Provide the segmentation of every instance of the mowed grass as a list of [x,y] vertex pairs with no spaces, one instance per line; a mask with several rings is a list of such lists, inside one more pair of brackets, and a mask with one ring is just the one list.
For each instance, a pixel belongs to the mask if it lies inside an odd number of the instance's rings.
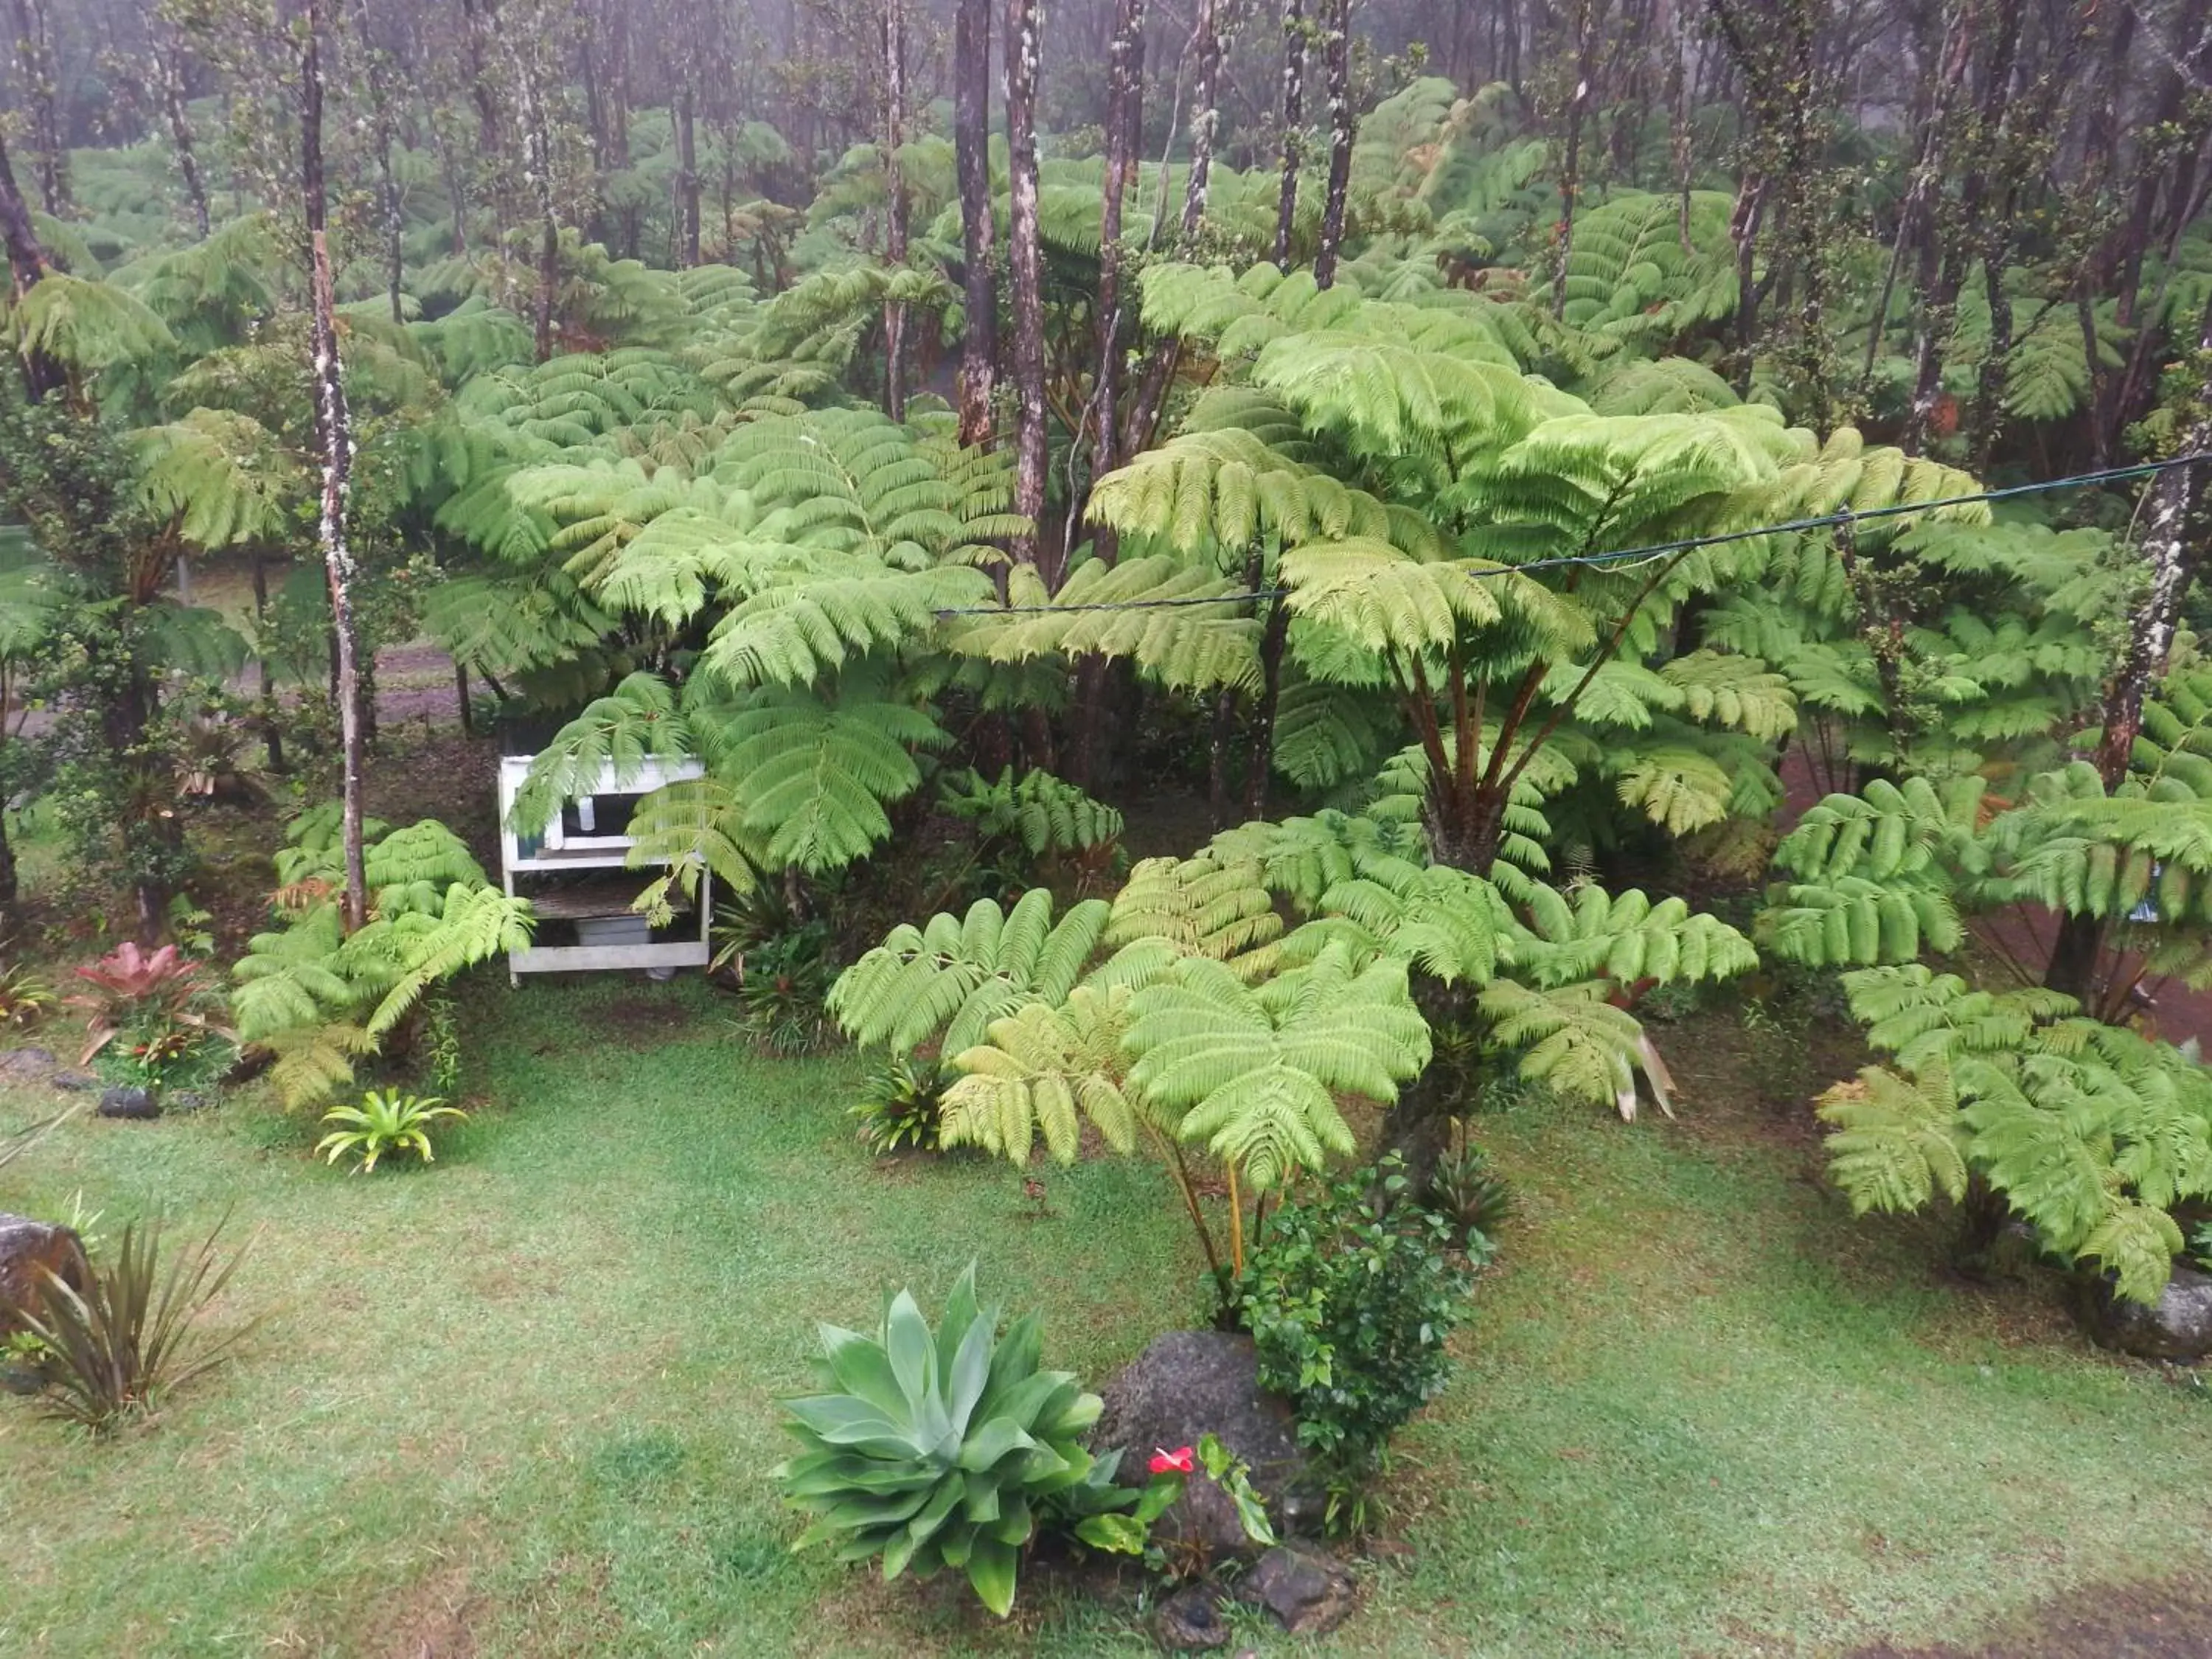
[[[470,1010],[478,1116],[442,1141],[435,1168],[356,1180],[310,1160],[311,1130],[251,1101],[147,1127],[81,1121],[0,1175],[0,1208],[52,1215],[80,1190],[109,1220],[149,1212],[255,1241],[227,1310],[269,1312],[237,1363],[176,1399],[157,1425],[92,1445],[0,1401],[0,1655],[1106,1654],[1150,1650],[1133,1617],[1030,1578],[1010,1626],[981,1616],[955,1583],[892,1585],[788,1551],[769,1472],[786,1450],[773,1402],[805,1383],[815,1320],[867,1324],[885,1287],[911,1283],[930,1307],[972,1256],[989,1297],[1046,1311],[1048,1359],[1098,1380],[1158,1331],[1196,1316],[1195,1255],[1152,1166],[1110,1158],[1048,1175],[1042,1214],[1012,1170],[974,1160],[873,1162],[850,1137],[854,1060],[770,1063],[744,1052],[711,992],[608,980],[475,988]],[[1528,1107],[1482,1126],[1523,1200],[1462,1341],[1468,1368],[1401,1444],[1389,1534],[1360,1617],[1319,1649],[1249,1628],[1261,1651],[1511,1656],[1822,1654],[1876,1638],[1952,1638],[2058,1588],[2196,1569],[2212,1510],[2212,1408],[2156,1372],[2095,1356],[2034,1286],[1977,1291],[1935,1274],[1924,1231],[1854,1222],[1808,1177],[1818,1150],[1804,1134],[1712,1099],[1677,1123],[1623,1125],[1577,1108]],[[43,1103],[0,1101],[1,1128]]]

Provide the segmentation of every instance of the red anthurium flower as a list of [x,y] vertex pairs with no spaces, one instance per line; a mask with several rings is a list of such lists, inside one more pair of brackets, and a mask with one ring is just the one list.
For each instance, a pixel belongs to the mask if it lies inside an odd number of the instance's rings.
[[1188,1474],[1194,1470],[1194,1455],[1193,1448],[1187,1445],[1173,1452],[1157,1448],[1149,1462],[1149,1472],[1155,1475],[1174,1473]]

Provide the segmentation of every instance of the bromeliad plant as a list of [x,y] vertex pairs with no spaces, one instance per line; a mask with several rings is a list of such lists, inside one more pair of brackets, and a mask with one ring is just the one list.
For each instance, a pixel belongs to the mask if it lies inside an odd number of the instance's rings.
[[355,1173],[370,1174],[386,1154],[412,1154],[426,1164],[434,1160],[428,1127],[442,1120],[465,1121],[466,1112],[440,1101],[392,1091],[369,1091],[359,1107],[337,1106],[323,1115],[324,1123],[340,1126],[319,1142],[314,1151],[333,1164],[349,1154],[356,1159]]
[[64,1000],[86,1015],[87,1044],[79,1063],[88,1063],[128,1029],[149,1028],[155,1036],[163,1035],[182,1024],[205,1024],[189,1011],[191,1001],[202,988],[197,980],[198,964],[184,956],[175,945],[165,945],[149,952],[131,940],[96,962],[74,969],[75,977],[87,988]]
[[972,1264],[955,1285],[935,1332],[908,1291],[892,1298],[874,1337],[824,1324],[817,1369],[823,1393],[787,1401],[790,1429],[806,1449],[776,1471],[789,1504],[813,1517],[793,1549],[830,1544],[842,1561],[879,1559],[887,1581],[909,1571],[924,1578],[947,1566],[964,1571],[981,1601],[1001,1618],[1012,1609],[1020,1554],[1054,1516],[1102,1514],[1135,1498],[1112,1487],[1116,1455],[1094,1458],[1081,1442],[1103,1406],[1071,1373],[1039,1370],[1041,1335],[1037,1316],[1026,1316],[1000,1334],[1000,1310],[978,1306]]

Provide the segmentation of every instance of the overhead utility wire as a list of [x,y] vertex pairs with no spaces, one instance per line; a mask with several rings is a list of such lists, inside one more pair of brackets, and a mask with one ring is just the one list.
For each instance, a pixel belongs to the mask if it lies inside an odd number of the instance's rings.
[[[1775,535],[1795,533],[1844,524],[1921,514],[1942,508],[1994,501],[2036,494],[2111,483],[2212,461],[2212,450],[2169,459],[1918,502],[1864,509],[1849,509],[1764,526],[1598,554],[1563,556],[1465,573],[1472,580],[1548,568],[1608,565]],[[1125,611],[1239,603],[1285,597],[1292,590],[1280,586],[1216,595],[1062,605],[940,608],[933,613],[940,617],[972,616],[1066,615],[1090,611]]]

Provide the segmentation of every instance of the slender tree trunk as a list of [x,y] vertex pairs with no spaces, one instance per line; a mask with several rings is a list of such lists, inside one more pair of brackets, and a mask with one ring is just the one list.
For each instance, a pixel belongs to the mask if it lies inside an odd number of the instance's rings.
[[[2096,764],[2110,789],[2124,776],[2141,726],[2143,704],[2150,690],[2166,672],[2183,605],[2199,557],[2186,532],[2196,497],[2197,466],[2175,466],[2154,475],[2137,544],[2150,580],[2130,619],[2129,641],[2106,699]],[[2186,455],[2212,449],[2212,412],[2200,412],[2185,432],[2178,453]],[[2212,306],[2208,306],[2198,341],[2199,354],[2212,354]],[[2199,410],[2212,410],[2212,378],[2198,392]]]
[[1894,241],[1869,333],[1861,374],[1861,397],[1868,395],[1884,337],[1890,305],[1907,250],[1918,237],[1933,237],[1932,219],[1935,198],[1942,180],[1951,106],[1971,54],[1971,8],[1966,0],[1954,0],[1938,61],[1935,89],[1930,96],[1911,183],[1899,210]]
[[1228,43],[1223,26],[1224,0],[1200,0],[1191,46],[1196,66],[1190,133],[1191,155],[1181,223],[1182,238],[1187,245],[1194,238],[1204,216],[1209,192],[1212,161],[1219,119],[1220,77]]
[[[1094,481],[1119,465],[1120,393],[1127,332],[1121,294],[1122,239],[1127,191],[1135,173],[1141,123],[1145,0],[1119,0],[1114,33],[1109,49],[1105,171],[1101,210],[1100,276],[1097,301],[1097,358],[1093,398],[1094,432],[1091,468]],[[1111,565],[1118,553],[1111,529],[1094,528],[1094,550]]]
[[[884,0],[883,29],[885,76],[884,167],[886,178],[887,258],[893,266],[903,266],[908,257],[909,206],[901,154],[904,143],[907,39],[905,0]],[[904,420],[907,307],[902,301],[886,305],[884,319],[886,346],[885,408],[894,421]]]
[[404,262],[404,210],[393,161],[395,134],[394,97],[389,58],[370,40],[365,0],[357,0],[357,30],[362,40],[370,100],[383,233],[387,296],[392,319],[395,325],[405,322],[403,303]]
[[210,211],[208,196],[198,162],[194,135],[189,122],[184,91],[180,43],[173,33],[166,33],[150,64],[151,76],[159,88],[175,161],[185,192],[197,240],[204,240],[210,232]]
[[994,231],[988,147],[990,82],[991,0],[958,0],[954,46],[956,169],[963,223],[964,327],[957,392],[960,441],[980,445],[990,436],[997,346],[997,292],[993,264]]
[[31,114],[31,136],[37,162],[37,177],[43,209],[51,216],[62,216],[69,210],[70,197],[67,150],[60,131],[57,76],[47,0],[13,0],[16,27],[16,64]]
[[344,908],[348,930],[358,929],[367,919],[367,895],[363,846],[363,742],[360,689],[356,660],[358,635],[353,603],[354,561],[346,539],[352,444],[335,318],[334,283],[328,246],[322,136],[324,88],[320,46],[323,0],[305,0],[307,28],[303,48],[300,108],[303,204],[309,240],[317,437],[322,460],[322,483],[319,530],[332,608],[337,653],[343,761],[343,831],[346,885]]
[[1331,136],[1331,154],[1323,216],[1315,268],[1316,284],[1326,289],[1334,283],[1346,222],[1348,185],[1356,126],[1352,104],[1350,77],[1350,27],[1352,0],[1325,0],[1324,55]]
[[687,270],[701,264],[700,178],[696,167],[695,94],[688,77],[677,96],[676,130],[678,168],[675,185],[679,226],[678,263]]
[[499,155],[503,141],[496,94],[490,77],[489,43],[492,33],[496,0],[460,0],[464,21],[463,38],[469,90],[478,117],[479,152],[487,161]]
[[1284,0],[1283,17],[1284,58],[1281,111],[1281,175],[1273,258],[1278,268],[1287,271],[1297,206],[1304,125],[1304,81],[1306,52],[1306,30],[1303,0]]
[[519,92],[523,125],[525,175],[537,204],[540,228],[535,321],[535,357],[542,364],[554,354],[554,323],[558,283],[558,225],[554,190],[554,158],[550,123],[537,61],[524,58],[525,48],[511,30],[507,36],[510,60]]
[[1591,94],[1589,76],[1594,43],[1590,0],[1579,0],[1575,11],[1577,80],[1568,101],[1563,162],[1559,186],[1561,212],[1555,252],[1555,275],[1551,309],[1555,320],[1562,317],[1566,296],[1566,276],[1571,258],[1574,221],[1581,185],[1581,143],[1586,108]]
[[[1017,414],[1014,510],[1028,521],[1012,550],[1018,562],[1043,566],[1040,535],[1048,464],[1036,118],[1042,35],[1041,0],[1009,0],[1006,44],[1006,89],[1010,185],[1010,255],[1013,329],[1012,362]],[[1048,590],[1058,586],[1060,559],[1042,573]]]
[[1252,717],[1244,814],[1249,822],[1267,817],[1275,733],[1280,693],[1281,672],[1289,620],[1288,607],[1279,597],[1271,602],[1259,647],[1263,681]]
[[287,770],[283,737],[272,677],[264,645],[268,598],[264,556],[258,544],[251,554],[251,577],[258,635],[256,658],[258,697],[264,713],[263,734],[270,772],[282,775]]

